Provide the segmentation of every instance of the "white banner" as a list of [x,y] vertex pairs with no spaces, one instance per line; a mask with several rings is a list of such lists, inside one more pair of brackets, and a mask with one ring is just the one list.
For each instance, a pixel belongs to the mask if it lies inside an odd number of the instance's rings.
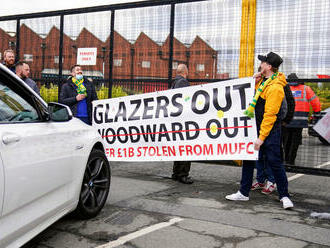
[[321,136],[330,143],[330,108],[329,108],[325,111],[327,111],[326,115],[321,118],[314,127],[314,130]]
[[77,51],[77,64],[80,65],[96,65],[97,49],[98,48],[78,48]]
[[138,95],[134,95],[118,98],[93,101],[93,125],[100,133],[106,144],[106,153],[109,161],[168,161],[219,160],[256,160],[259,153],[253,150],[253,143],[257,137],[256,122],[243,114],[254,94],[254,80],[250,78],[239,79],[189,87]]

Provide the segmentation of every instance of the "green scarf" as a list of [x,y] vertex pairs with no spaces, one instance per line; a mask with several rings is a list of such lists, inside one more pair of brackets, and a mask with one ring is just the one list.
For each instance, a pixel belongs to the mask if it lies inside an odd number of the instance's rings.
[[72,81],[77,87],[77,93],[79,94],[83,94],[87,96],[87,91],[85,86],[83,85],[84,79],[78,80],[74,77],[72,77]]
[[[254,118],[254,114],[255,106],[260,95],[269,83],[273,80],[278,76],[278,72],[276,73],[275,73],[269,78],[265,81],[260,84],[251,103],[249,105],[248,109],[244,111],[244,114],[249,117],[252,118]],[[261,80],[263,80],[262,78]]]

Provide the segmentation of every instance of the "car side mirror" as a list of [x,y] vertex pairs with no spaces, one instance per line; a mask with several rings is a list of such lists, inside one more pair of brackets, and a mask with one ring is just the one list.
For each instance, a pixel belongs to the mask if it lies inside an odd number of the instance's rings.
[[50,120],[57,122],[63,122],[68,121],[72,119],[73,115],[69,107],[63,104],[53,102],[49,102],[51,103],[48,103],[48,111],[50,116]]

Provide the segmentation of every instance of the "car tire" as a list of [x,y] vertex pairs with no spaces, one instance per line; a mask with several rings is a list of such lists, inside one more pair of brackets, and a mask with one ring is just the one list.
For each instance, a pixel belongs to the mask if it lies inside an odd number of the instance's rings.
[[329,146],[330,144],[329,142],[322,137],[318,137],[320,141],[321,141],[323,145],[325,145]]
[[109,163],[103,151],[93,149],[89,157],[84,174],[83,179],[81,190],[79,196],[79,201],[77,207],[73,213],[77,217],[81,219],[88,219],[97,216],[103,207],[107,199],[110,190],[111,176],[111,171]]

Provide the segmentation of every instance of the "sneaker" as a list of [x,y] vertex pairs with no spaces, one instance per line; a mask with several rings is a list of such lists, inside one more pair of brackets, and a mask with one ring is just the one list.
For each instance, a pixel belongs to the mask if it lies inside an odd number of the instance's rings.
[[225,197],[227,200],[236,201],[248,201],[249,199],[249,197],[247,197],[242,194],[241,193],[239,190],[238,192],[230,195],[228,195]]
[[266,186],[262,189],[262,193],[265,194],[271,194],[276,188],[276,184],[273,183],[269,181],[268,180]]
[[282,202],[284,210],[285,209],[293,208],[294,205],[293,204],[291,200],[287,197],[282,197],[280,201]]
[[264,188],[265,184],[257,182],[255,182],[251,187],[252,192],[254,190],[255,190]]

